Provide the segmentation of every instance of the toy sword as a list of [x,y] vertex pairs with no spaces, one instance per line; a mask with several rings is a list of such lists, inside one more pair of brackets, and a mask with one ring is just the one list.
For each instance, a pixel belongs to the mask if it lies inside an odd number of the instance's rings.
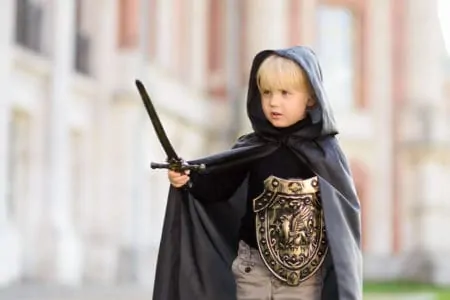
[[144,86],[140,80],[136,80],[136,85],[156,133],[157,136],[167,156],[166,163],[157,163],[151,162],[151,169],[168,169],[179,172],[182,172],[186,170],[193,170],[197,171],[206,169],[204,164],[196,165],[189,165],[182,159],[178,156],[168,138],[154,107],[148,94]]

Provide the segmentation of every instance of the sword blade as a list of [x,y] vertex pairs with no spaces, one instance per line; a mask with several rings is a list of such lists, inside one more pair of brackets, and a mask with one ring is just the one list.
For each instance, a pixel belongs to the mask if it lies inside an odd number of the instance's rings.
[[155,109],[149,96],[144,86],[140,80],[136,80],[136,85],[146,108],[148,114],[155,130],[157,136],[167,156],[167,161],[175,161],[173,160],[179,161],[181,160],[175,151],[167,136],[167,135],[163,127]]

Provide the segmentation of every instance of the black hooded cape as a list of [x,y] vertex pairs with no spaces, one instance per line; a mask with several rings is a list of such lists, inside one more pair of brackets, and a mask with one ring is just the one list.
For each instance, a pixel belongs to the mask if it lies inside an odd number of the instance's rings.
[[[326,226],[331,255],[321,299],[332,300],[362,300],[362,272],[360,206],[351,176],[348,163],[336,139],[337,128],[323,87],[321,69],[314,53],[308,48],[300,47],[278,50],[266,50],[258,53],[254,59],[251,70],[247,100],[247,110],[254,132],[240,138],[231,150],[193,161],[189,163],[205,163],[209,174],[226,181],[233,173],[234,168],[272,153],[282,144],[289,146],[300,159],[307,163],[319,179]],[[153,300],[236,300],[236,288],[231,268],[231,264],[237,253],[239,223],[245,208],[246,194],[246,179],[228,201],[204,204],[193,197],[188,188],[178,189],[171,187],[169,192],[157,263],[153,295]],[[273,53],[294,60],[306,71],[317,100],[316,106],[308,112],[313,124],[306,129],[295,132],[281,140],[277,138],[276,129],[268,123],[263,114],[256,79],[257,70],[262,61]]]

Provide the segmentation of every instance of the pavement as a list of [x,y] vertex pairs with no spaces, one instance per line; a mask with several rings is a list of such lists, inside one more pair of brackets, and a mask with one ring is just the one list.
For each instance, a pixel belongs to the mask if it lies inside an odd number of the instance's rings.
[[118,287],[114,286],[110,287],[84,287],[80,288],[76,287],[72,288],[68,287],[44,286],[27,286],[22,285],[18,286],[8,287],[0,290],[0,299],[3,300],[147,300],[151,299],[152,294],[151,290],[146,290],[141,287],[135,287],[131,286],[123,287]]
[[[72,288],[68,287],[46,286],[36,286],[18,285],[0,289],[0,299],[3,300],[150,300],[152,295],[151,290],[147,290],[140,287],[131,286],[93,287]],[[384,294],[372,294],[364,296],[364,300],[437,300],[437,298],[431,294],[398,294],[394,295]]]

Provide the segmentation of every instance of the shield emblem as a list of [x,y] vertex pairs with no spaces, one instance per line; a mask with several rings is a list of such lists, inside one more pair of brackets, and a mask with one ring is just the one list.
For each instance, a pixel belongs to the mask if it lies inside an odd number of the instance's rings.
[[288,285],[295,286],[311,277],[321,266],[328,251],[328,246],[318,181],[317,177],[304,180],[287,180],[271,176],[265,180],[265,191],[253,201],[253,208],[256,214],[256,220],[257,240],[260,253],[264,262],[273,275]]

